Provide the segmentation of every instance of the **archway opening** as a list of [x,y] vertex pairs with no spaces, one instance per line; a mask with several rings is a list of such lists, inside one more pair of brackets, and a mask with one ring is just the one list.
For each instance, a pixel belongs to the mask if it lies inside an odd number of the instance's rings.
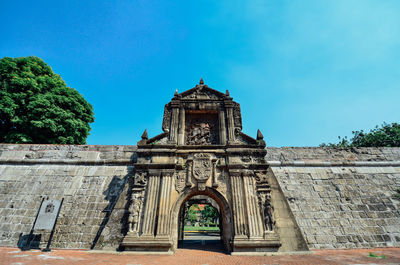
[[194,249],[199,249],[211,251],[224,252],[223,242],[221,235],[222,226],[220,208],[215,200],[205,195],[197,195],[192,197],[183,204],[180,210],[180,215],[178,235],[179,240],[178,245],[179,248]]
[[[231,212],[227,201],[219,192],[212,188],[207,188],[202,191],[196,189],[186,190],[177,201],[176,208],[178,214],[175,225],[177,230],[174,242],[175,248],[198,249],[209,251],[231,253],[232,229]],[[189,211],[190,207],[194,207],[193,211]],[[206,211],[201,210],[206,209]]]

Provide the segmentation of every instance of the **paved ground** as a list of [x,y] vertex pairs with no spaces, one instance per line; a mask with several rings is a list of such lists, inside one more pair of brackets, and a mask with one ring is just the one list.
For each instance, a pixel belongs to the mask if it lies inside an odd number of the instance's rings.
[[[137,255],[122,253],[98,253],[82,250],[55,250],[45,253],[38,250],[21,251],[17,248],[10,248],[2,247],[0,250],[0,264],[26,265],[33,264],[117,264],[131,265],[146,264],[174,265],[181,264],[187,265],[192,264],[206,265],[223,264],[235,265],[240,264],[345,264],[400,264],[400,248],[361,249],[355,250],[335,250],[313,251],[311,255],[297,255],[275,256],[264,257],[258,256],[233,256],[227,255],[218,251],[207,251],[196,249],[179,249],[175,255],[171,256],[162,255],[158,256],[141,255]],[[385,259],[381,258],[367,257],[371,252],[377,255],[384,255]]]

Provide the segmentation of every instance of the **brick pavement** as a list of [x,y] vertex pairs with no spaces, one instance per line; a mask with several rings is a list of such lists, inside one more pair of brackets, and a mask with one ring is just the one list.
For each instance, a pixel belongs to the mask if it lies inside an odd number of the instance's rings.
[[[149,264],[158,264],[162,265],[175,264],[197,264],[202,265],[227,264],[231,265],[242,264],[278,264],[282,265],[287,264],[400,264],[400,248],[355,249],[349,250],[322,250],[314,251],[308,255],[295,255],[273,256],[232,256],[217,252],[207,251],[192,249],[179,249],[173,256],[161,255],[157,256],[153,255],[135,255],[124,252],[120,253],[103,253],[80,250],[65,250],[59,249],[45,253],[37,250],[25,251],[21,251],[17,248],[12,248],[2,247],[0,250],[0,264],[26,265],[35,264],[118,264],[130,265]],[[367,256],[371,252],[377,255],[385,255],[386,259],[373,258]]]

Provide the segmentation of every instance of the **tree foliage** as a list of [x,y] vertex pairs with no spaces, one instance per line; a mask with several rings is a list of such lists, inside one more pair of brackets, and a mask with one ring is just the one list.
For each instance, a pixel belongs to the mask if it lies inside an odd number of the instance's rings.
[[208,205],[204,205],[204,208],[200,208],[198,204],[193,204],[188,210],[185,221],[188,222],[188,221],[193,225],[197,222],[199,222],[200,226],[208,225],[211,224],[215,224],[215,223],[219,216],[219,213],[217,209],[212,206]]
[[76,144],[85,144],[90,128],[89,123],[94,122],[94,117],[92,106],[73,88],[68,87],[61,77],[53,72],[50,66],[46,64],[43,60],[37,57],[30,57],[10,58],[6,57],[0,60],[0,142],[7,143]]
[[213,207],[209,205],[205,205],[204,210],[201,211],[201,215],[203,220],[205,220],[205,223],[208,223],[213,222],[218,218],[219,214],[216,208]]
[[339,135],[339,142],[336,144],[331,143],[327,144],[321,144],[321,146],[327,146],[340,148],[357,147],[400,147],[400,124],[398,123],[386,124],[388,123],[384,123],[380,126],[381,127],[377,126],[369,132],[364,132],[363,130],[357,131],[352,131],[353,137],[349,140],[345,137],[341,138]]

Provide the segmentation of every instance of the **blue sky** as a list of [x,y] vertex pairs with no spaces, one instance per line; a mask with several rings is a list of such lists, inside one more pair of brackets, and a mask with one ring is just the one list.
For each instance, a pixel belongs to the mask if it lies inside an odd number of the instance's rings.
[[383,122],[400,122],[400,0],[379,0],[375,1],[357,0],[308,1],[304,0],[200,1],[14,1],[1,0],[0,5],[1,14],[0,37],[0,57],[39,56],[66,80],[68,86],[76,88],[94,107],[95,119],[87,144],[135,144],[146,127],[151,137],[161,132],[163,107],[172,97],[176,88],[180,92],[192,88],[202,76],[208,86],[224,92],[228,88],[233,99],[241,104],[244,132],[254,137],[258,128],[262,131],[268,146],[317,146],[323,142],[337,142],[337,136],[351,136],[351,131],[361,129],[368,130]]

